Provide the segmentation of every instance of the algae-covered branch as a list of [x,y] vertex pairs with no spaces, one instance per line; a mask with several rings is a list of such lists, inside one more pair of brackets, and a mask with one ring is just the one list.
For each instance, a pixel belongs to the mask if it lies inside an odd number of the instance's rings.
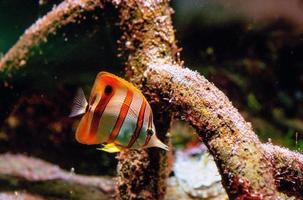
[[[79,0],[66,0],[56,6],[27,29],[15,44],[0,60],[0,71],[3,83],[13,75],[15,71],[31,67],[28,63],[36,47],[43,44],[48,46],[48,38],[70,24],[80,25],[86,18],[86,13],[94,13],[105,20],[109,18],[110,26],[119,28],[118,50],[114,53],[123,60],[120,64],[124,69],[124,76],[143,92],[151,105],[158,137],[172,148],[168,135],[168,131],[173,117],[187,122],[196,129],[199,136],[213,156],[222,178],[222,183],[227,192],[230,199],[302,199],[303,183],[302,171],[303,162],[302,155],[273,145],[262,143],[252,129],[254,125],[246,121],[223,92],[199,73],[187,68],[180,57],[180,49],[177,45],[172,18],[173,11],[168,0],[113,0],[101,1]],[[122,151],[117,157],[119,162],[118,166],[115,190],[115,199],[164,199],[167,192],[167,180],[171,169],[168,165],[173,150],[167,153],[158,149]],[[16,190],[24,189],[42,196],[46,196],[55,191],[58,197],[65,198],[64,194],[54,190],[53,187],[41,187],[50,184],[68,190],[72,187],[77,187],[80,197],[86,194],[85,181],[89,182],[89,188],[105,198],[109,197],[115,186],[111,185],[109,191],[101,191],[92,186],[97,180],[91,177],[74,177],[71,181],[65,171],[56,170],[59,175],[55,180],[39,179],[40,187],[36,184],[33,190],[27,185],[22,185],[24,180],[0,175],[0,182],[15,182]],[[72,129],[72,123],[64,118],[64,130],[58,121],[47,127],[59,133]],[[34,109],[24,109],[28,116],[33,116]],[[35,99],[39,99],[47,105],[54,105],[41,97]],[[113,11],[108,18],[103,15],[107,10]],[[99,186],[104,189],[102,183],[109,180],[103,178]],[[18,121],[11,118],[11,123],[16,125]],[[38,122],[45,122],[43,115]],[[14,113],[13,105],[8,107],[13,108],[8,113]],[[209,47],[208,54],[212,54],[213,50]],[[63,91],[61,97],[69,92]],[[29,123],[33,128],[36,123]],[[87,163],[89,159],[85,158]]]

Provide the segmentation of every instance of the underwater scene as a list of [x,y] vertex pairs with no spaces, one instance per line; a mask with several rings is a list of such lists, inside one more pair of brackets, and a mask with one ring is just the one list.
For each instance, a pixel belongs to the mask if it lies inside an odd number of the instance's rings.
[[232,200],[303,199],[303,0],[249,0],[58,0],[0,0],[0,200],[111,200]]

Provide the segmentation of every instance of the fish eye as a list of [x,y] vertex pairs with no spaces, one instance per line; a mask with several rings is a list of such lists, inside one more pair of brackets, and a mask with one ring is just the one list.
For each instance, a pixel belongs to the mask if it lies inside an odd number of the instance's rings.
[[112,87],[109,85],[108,84],[105,88],[104,93],[105,91],[105,94],[109,95],[112,91]]

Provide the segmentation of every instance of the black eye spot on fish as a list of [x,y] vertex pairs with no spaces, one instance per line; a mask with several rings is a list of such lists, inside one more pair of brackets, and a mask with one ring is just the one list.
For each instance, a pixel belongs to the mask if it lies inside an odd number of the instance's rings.
[[147,130],[147,134],[151,136],[153,135],[153,133],[152,129],[148,128]]
[[145,140],[145,144],[143,145],[147,145],[149,142],[153,134],[153,131],[151,129],[147,129],[147,135]]
[[107,95],[111,94],[112,90],[112,87],[109,85],[106,86],[104,91],[106,95]]

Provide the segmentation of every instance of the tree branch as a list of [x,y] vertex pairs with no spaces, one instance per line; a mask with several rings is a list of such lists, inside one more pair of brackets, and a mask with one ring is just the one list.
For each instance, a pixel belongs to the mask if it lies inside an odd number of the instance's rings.
[[160,65],[156,64],[151,64],[145,72],[146,82],[146,87],[162,96],[163,99],[168,99],[170,106],[168,109],[176,114],[176,116],[188,122],[197,129],[199,135],[207,146],[214,157],[222,176],[223,184],[227,192],[231,199],[290,199],[286,195],[278,191],[278,187],[275,180],[275,169],[270,157],[262,147],[262,145],[253,131],[250,124],[246,122],[223,93],[199,74],[188,69],[170,65]]
[[49,36],[53,34],[54,35],[58,29],[69,24],[79,22],[84,20],[80,18],[84,12],[88,12],[96,9],[102,6],[101,2],[98,0],[65,0],[46,15],[40,19],[35,22],[32,26],[27,29],[17,42],[5,55],[0,61],[0,71],[10,73],[14,70],[16,70],[26,65],[27,61],[29,58],[34,47],[39,45],[44,42],[47,42]]
[[274,167],[274,175],[277,186],[280,190],[290,195],[294,195],[302,199],[303,189],[303,174],[302,176],[303,168],[303,156],[302,154],[290,151],[286,148],[275,146],[271,144],[267,143],[268,144],[262,144],[263,148],[269,156],[272,163]]
[[70,199],[93,200],[106,200],[110,199],[114,188],[113,181],[107,178],[78,175],[74,173],[65,171],[56,166],[41,160],[20,155],[5,154],[0,156],[0,191],[17,190],[25,190],[31,193],[38,194],[47,197]]
[[[245,121],[224,94],[202,76],[197,73],[182,67],[175,41],[174,32],[171,20],[171,10],[167,1],[154,1],[132,0],[126,1],[112,0],[120,12],[121,27],[124,32],[120,42],[122,53],[127,60],[126,65],[126,73],[128,78],[145,92],[151,103],[156,116],[156,125],[160,138],[165,139],[166,132],[169,127],[170,119],[172,112],[177,117],[188,122],[197,129],[199,134],[213,155],[223,178],[223,183],[231,199],[290,199],[286,194],[300,198],[302,194],[302,156],[284,149],[266,144],[262,144],[252,130],[251,125]],[[165,192],[165,180],[167,176],[166,163],[166,154],[159,150],[123,152],[120,156],[118,187],[118,197],[123,199],[144,197],[162,199]],[[19,68],[25,64],[30,54],[31,49],[45,41],[49,35],[66,24],[75,22],[82,12],[92,10],[102,5],[99,1],[81,0],[83,1],[66,0],[29,28],[10,51],[0,60],[0,70],[8,72]]]
[[[173,27],[171,18],[172,10],[169,6],[169,0],[159,1],[131,0],[118,2],[116,5],[120,13],[120,28],[124,31],[120,41],[120,48],[122,55],[126,60],[126,75],[129,80],[143,90],[150,99],[159,99],[159,101],[152,101],[151,105],[153,109],[154,119],[158,137],[167,142],[166,134],[170,124],[171,117],[171,113],[165,111],[166,105],[161,101],[161,97],[151,96],[144,90],[143,83],[143,73],[150,63],[155,59],[159,60],[158,64],[165,63],[173,64],[179,61],[177,52],[175,51],[176,47]],[[147,150],[121,152],[118,170],[118,189],[117,194],[119,199],[163,199],[166,192],[166,182],[169,172],[167,165],[167,152],[157,149],[151,149]]]
[[[87,199],[92,200],[96,199],[101,200],[107,200],[114,199],[114,190],[115,186],[113,178],[109,177],[87,176],[79,175],[72,172],[65,171],[53,164],[40,160],[40,159],[23,155],[7,154],[2,154],[0,157],[0,199],[30,199],[34,200],[55,199],[59,200],[62,199],[86,200]],[[175,178],[167,179],[168,185],[167,195],[165,199],[192,199],[189,194],[185,193],[182,187]],[[202,194],[205,195],[208,191],[211,195],[221,195],[213,191],[214,187],[206,189],[204,187]]]

